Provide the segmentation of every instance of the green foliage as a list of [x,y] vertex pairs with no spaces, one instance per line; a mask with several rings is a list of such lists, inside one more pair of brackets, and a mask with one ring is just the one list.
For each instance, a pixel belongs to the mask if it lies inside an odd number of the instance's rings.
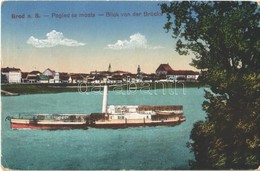
[[172,37],[177,39],[176,48],[180,55],[185,55],[191,52],[196,56],[191,64],[202,71],[202,76],[200,80],[211,87],[211,91],[204,92],[206,100],[203,104],[203,110],[208,114],[204,121],[200,121],[195,124],[191,134],[191,139],[190,146],[195,156],[195,161],[190,162],[193,169],[256,169],[260,164],[260,137],[259,133],[260,113],[260,43],[259,35],[260,31],[260,8],[256,2],[228,2],[224,1],[220,2],[210,2],[206,1],[200,2],[193,2],[186,1],[161,4],[162,12],[166,14],[168,21],[165,25],[165,29],[172,32]]
[[6,75],[2,74],[1,75],[1,83],[8,83],[8,79],[7,79]]

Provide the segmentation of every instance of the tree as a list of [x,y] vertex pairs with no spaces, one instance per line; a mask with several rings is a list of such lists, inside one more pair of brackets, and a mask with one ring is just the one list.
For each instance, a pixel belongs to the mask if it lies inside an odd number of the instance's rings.
[[1,75],[1,83],[8,83],[8,79],[7,79],[6,75],[2,74]]
[[201,81],[211,86],[211,90],[205,92],[205,100],[202,106],[207,115],[204,121],[200,121],[194,124],[191,134],[191,139],[190,146],[195,156],[195,160],[191,162],[192,169],[256,169],[260,164],[260,137],[259,133],[260,113],[260,34],[260,8],[256,2],[240,2],[236,1],[228,2],[223,1],[217,2],[208,1],[198,2],[193,2],[187,1],[181,2],[178,1],[174,2],[161,4],[161,10],[167,17],[167,22],[164,27],[168,32],[172,32],[172,37],[177,40],[176,47],[176,51],[181,55],[186,55],[192,52],[195,56],[191,64],[202,71]]

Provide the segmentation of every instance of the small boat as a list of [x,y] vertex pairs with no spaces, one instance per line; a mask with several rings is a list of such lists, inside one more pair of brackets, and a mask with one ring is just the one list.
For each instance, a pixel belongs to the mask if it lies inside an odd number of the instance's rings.
[[13,93],[8,91],[2,90],[1,89],[1,94],[3,94],[5,96],[19,96],[21,94],[17,93]]

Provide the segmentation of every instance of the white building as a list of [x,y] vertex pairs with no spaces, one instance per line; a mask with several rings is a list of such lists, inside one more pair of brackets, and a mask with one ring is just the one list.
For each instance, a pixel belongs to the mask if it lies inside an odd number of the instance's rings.
[[55,71],[50,69],[51,68],[48,68],[44,71],[43,71],[42,75],[47,76],[48,76],[49,80],[49,83],[60,83],[60,73],[56,72]]
[[32,71],[28,73],[26,78],[25,81],[29,83],[36,83],[37,81],[37,76],[38,78],[41,74],[41,72],[37,71]]
[[2,74],[6,76],[8,83],[21,83],[22,76],[21,71],[19,68],[12,68],[6,67],[8,68],[2,68],[1,70]]
[[173,70],[170,66],[169,64],[162,64],[157,68],[156,72],[157,76],[159,76],[160,81],[173,81],[177,80],[190,81],[195,81],[197,80],[199,76],[199,72],[194,71],[190,70]]
[[60,77],[58,72],[55,72],[54,77],[54,83],[60,83]]
[[54,77],[55,73],[55,71],[48,68],[44,71],[43,71],[42,75],[49,76],[50,76]]

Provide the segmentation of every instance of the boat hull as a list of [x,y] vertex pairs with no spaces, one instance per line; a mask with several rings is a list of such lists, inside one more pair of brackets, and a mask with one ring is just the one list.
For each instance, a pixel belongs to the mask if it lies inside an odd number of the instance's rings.
[[116,123],[102,122],[91,124],[90,127],[97,128],[119,129],[121,128],[138,127],[146,127],[163,126],[175,126],[180,124],[186,120],[180,120],[178,121],[164,121],[148,122],[142,123],[138,122],[134,123]]
[[59,130],[76,129],[88,129],[88,125],[85,123],[56,123],[58,124],[52,123],[39,123],[41,124],[33,123],[22,123],[12,122],[11,120],[11,128],[14,129],[31,129],[48,130]]

